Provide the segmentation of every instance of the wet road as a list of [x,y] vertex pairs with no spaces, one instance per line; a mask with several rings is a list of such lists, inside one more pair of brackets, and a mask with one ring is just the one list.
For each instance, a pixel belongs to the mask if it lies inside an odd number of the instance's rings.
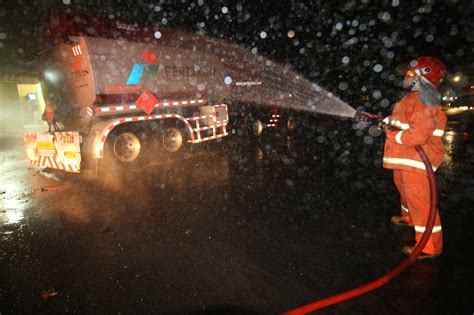
[[[349,122],[326,118],[303,118],[299,121],[305,126],[290,136],[273,134],[253,142],[242,136],[227,137],[222,143],[197,147],[179,157],[161,156],[154,163],[142,163],[135,171],[104,170],[98,178],[92,174],[68,175],[52,172],[37,172],[25,162],[21,137],[2,137],[0,159],[0,313],[108,313],[273,314],[361,285],[386,273],[402,261],[401,247],[412,242],[413,234],[409,229],[390,226],[390,216],[398,213],[398,197],[389,171],[381,168],[381,139],[355,133]],[[445,141],[448,154],[444,166],[439,172],[440,207],[445,241],[445,251],[439,259],[418,262],[402,275],[378,290],[354,299],[322,310],[320,314],[472,314],[474,307],[471,291],[474,261],[468,255],[473,243],[472,230],[474,202],[474,114],[452,113]]]

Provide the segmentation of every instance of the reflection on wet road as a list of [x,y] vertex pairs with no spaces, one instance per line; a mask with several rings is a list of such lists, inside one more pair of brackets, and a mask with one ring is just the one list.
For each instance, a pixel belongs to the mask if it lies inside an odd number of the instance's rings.
[[[128,313],[275,313],[359,285],[383,274],[401,262],[400,248],[414,237],[410,231],[390,226],[389,217],[397,211],[397,196],[391,180],[391,174],[380,167],[381,151],[380,140],[366,142],[363,135],[356,137],[348,121],[323,120],[306,122],[304,131],[290,135],[270,135],[257,141],[237,137],[225,139],[222,143],[196,147],[179,156],[157,155],[153,162],[143,163],[131,171],[118,168],[103,168],[97,178],[94,174],[69,175],[53,172],[38,173],[24,162],[21,140],[2,143],[0,237],[0,312],[27,313],[33,312]],[[465,294],[472,275],[472,259],[462,256],[467,244],[471,244],[470,228],[472,203],[473,134],[472,121],[467,124],[454,121],[445,137],[448,156],[439,175],[443,224],[447,250],[439,260],[419,263],[384,288],[351,301],[329,308],[321,313],[364,313],[371,312],[391,314],[424,312],[434,313],[451,305],[470,306]]]

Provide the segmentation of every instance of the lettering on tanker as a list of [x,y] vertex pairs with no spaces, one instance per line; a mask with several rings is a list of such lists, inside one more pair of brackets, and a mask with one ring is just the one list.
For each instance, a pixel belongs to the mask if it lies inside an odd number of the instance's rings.
[[171,77],[185,77],[189,78],[196,77],[215,77],[220,73],[217,69],[210,67],[200,67],[196,71],[193,67],[181,66],[164,66],[164,71],[166,76]]

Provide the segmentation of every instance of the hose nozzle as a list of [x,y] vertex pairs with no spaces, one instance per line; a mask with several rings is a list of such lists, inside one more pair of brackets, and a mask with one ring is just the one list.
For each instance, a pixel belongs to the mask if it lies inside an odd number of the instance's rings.
[[361,111],[357,111],[353,119],[356,124],[361,128],[359,129],[364,129],[372,125],[376,124],[378,125],[380,120],[382,117],[381,115],[373,114],[367,112]]

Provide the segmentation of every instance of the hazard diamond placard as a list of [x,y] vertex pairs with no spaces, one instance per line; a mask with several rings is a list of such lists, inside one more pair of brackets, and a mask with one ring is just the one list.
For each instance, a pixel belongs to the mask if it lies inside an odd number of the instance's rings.
[[137,107],[143,110],[146,113],[150,115],[158,101],[153,94],[149,91],[145,89],[141,95],[139,97],[136,102]]

